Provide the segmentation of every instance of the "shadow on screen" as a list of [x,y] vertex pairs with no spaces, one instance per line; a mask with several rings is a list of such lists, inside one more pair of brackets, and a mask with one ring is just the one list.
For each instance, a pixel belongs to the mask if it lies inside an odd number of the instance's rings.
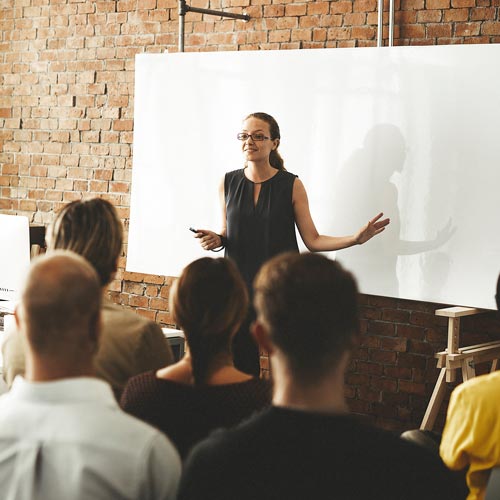
[[334,234],[350,234],[364,223],[381,211],[391,219],[391,223],[382,234],[364,245],[350,248],[337,253],[337,259],[356,274],[362,292],[391,297],[399,297],[398,260],[399,256],[427,252],[438,248],[450,239],[455,231],[450,220],[437,234],[432,240],[410,241],[401,239],[401,220],[398,202],[398,189],[393,180],[394,174],[403,172],[407,154],[407,148],[403,135],[398,127],[391,124],[378,124],[370,129],[364,138],[362,146],[354,151],[343,166],[336,178],[334,211],[335,217]]

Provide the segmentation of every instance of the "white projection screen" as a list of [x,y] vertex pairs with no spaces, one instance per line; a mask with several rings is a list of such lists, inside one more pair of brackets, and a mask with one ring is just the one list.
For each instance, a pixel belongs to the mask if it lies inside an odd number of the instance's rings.
[[361,246],[336,252],[336,258],[356,274],[362,293],[493,309],[496,279],[500,270],[500,45],[488,45],[160,54],[137,55],[136,61],[134,147],[130,225],[127,270],[176,277],[187,263],[204,254],[188,227],[219,229],[221,222],[218,187],[225,172],[243,167],[241,144],[235,138],[244,117],[253,111],[266,111],[279,121],[282,138],[280,148],[287,170],[299,175],[307,189],[312,216],[320,233],[338,235],[351,234],[381,210],[391,218],[391,224],[381,236]]

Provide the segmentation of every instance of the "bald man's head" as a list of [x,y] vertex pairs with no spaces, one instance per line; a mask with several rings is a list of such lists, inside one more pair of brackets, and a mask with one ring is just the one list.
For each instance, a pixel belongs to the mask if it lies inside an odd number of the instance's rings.
[[70,251],[56,250],[35,260],[31,267],[22,293],[20,306],[17,314],[19,325],[25,336],[32,355],[66,358],[92,356],[97,346],[99,314],[101,303],[101,285],[96,271],[84,258]]

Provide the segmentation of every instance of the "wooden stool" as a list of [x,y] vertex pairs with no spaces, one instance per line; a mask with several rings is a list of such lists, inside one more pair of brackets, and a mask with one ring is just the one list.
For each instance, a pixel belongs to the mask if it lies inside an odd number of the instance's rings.
[[436,353],[437,363],[440,372],[420,427],[421,430],[432,430],[444,397],[446,387],[445,383],[457,381],[457,369],[461,371],[463,382],[476,376],[475,368],[476,364],[492,361],[491,371],[495,371],[500,357],[500,341],[489,342],[460,348],[460,318],[485,312],[479,309],[464,307],[451,307],[436,310],[435,315],[449,317],[448,328],[448,341],[447,348],[443,351]]

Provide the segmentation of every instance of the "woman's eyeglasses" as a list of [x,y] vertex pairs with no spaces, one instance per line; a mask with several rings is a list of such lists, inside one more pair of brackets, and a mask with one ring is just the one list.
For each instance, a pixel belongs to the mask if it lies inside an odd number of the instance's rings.
[[241,141],[246,141],[250,138],[255,142],[259,141],[263,141],[269,139],[271,139],[270,138],[261,133],[250,134],[244,133],[238,133],[237,135],[237,139]]

